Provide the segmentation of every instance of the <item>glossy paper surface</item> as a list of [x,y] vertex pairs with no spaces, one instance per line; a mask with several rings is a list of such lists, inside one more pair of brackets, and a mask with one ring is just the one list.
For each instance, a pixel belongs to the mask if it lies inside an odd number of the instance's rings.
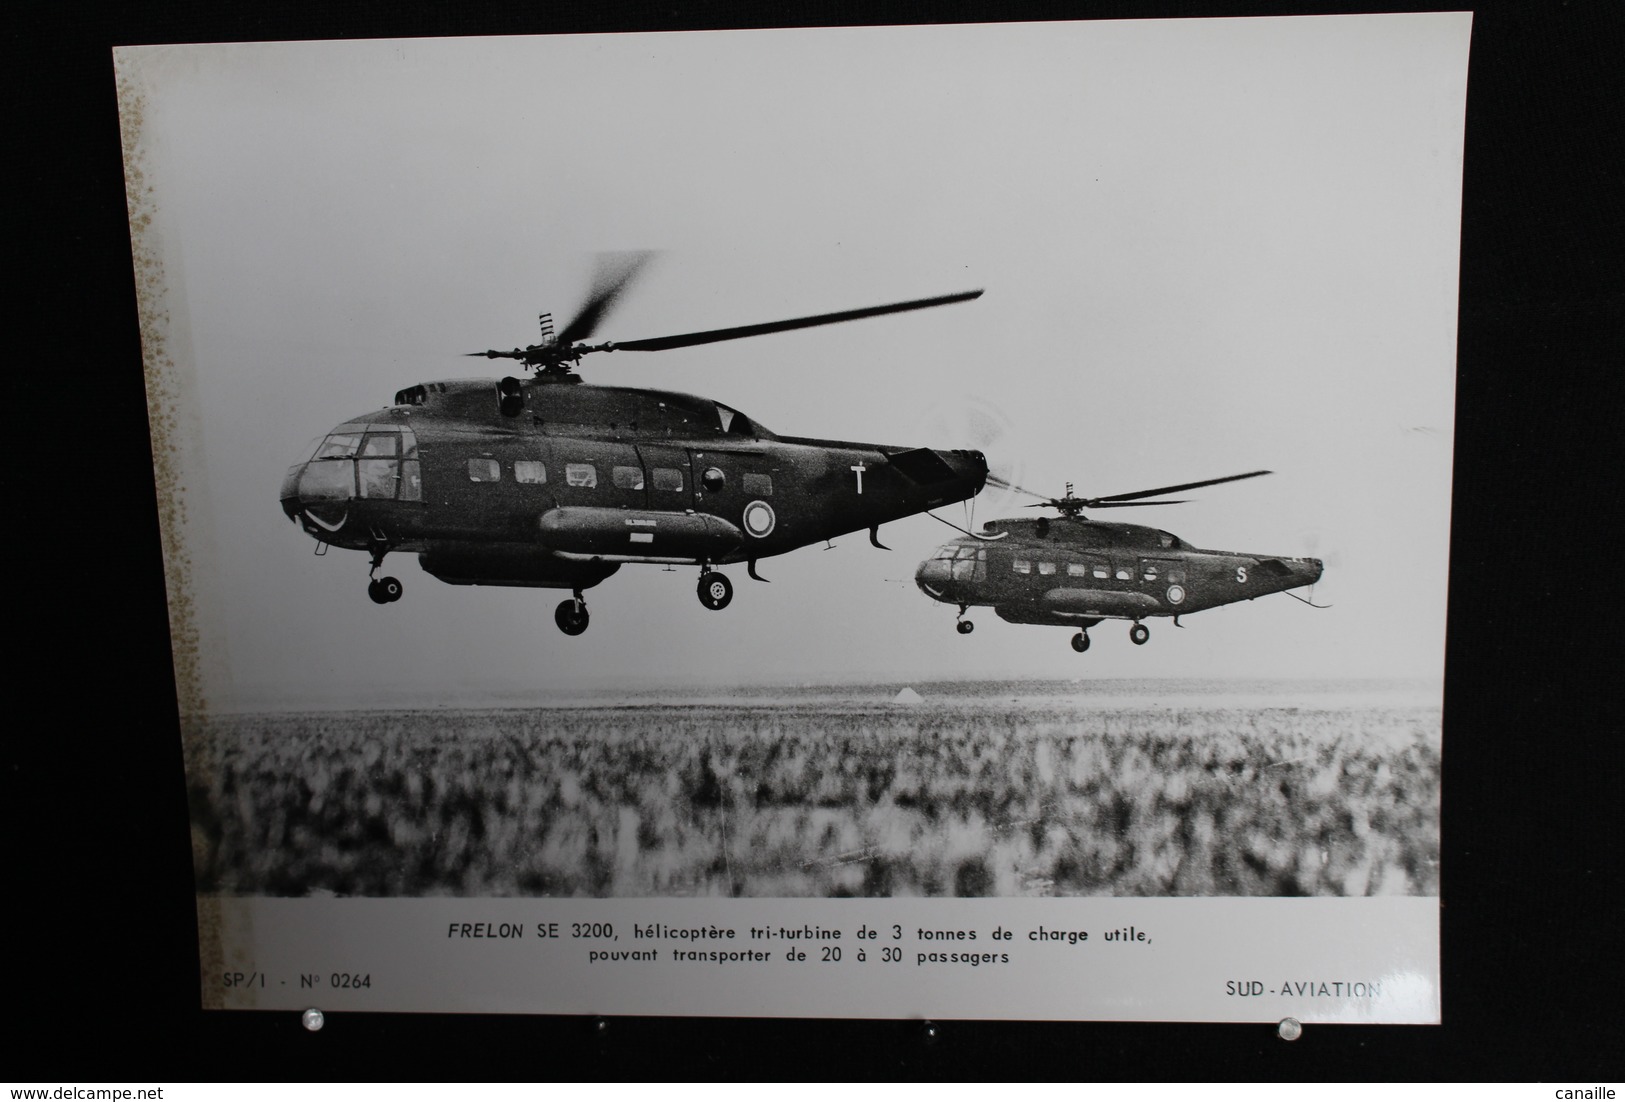
[[[199,893],[205,1006],[721,1015],[1437,1022],[1442,693],[1467,14],[127,47],[115,54]],[[584,426],[498,379],[524,366],[464,353],[536,345],[540,310],[565,330],[607,254],[658,251],[605,309],[590,340],[631,342],[584,358],[571,407],[590,411],[593,385],[664,393],[636,423]],[[1067,507],[1198,482],[1176,505],[1085,515],[1163,537],[1155,553],[1064,543]],[[455,513],[459,534],[424,551],[388,543],[375,579],[350,518],[376,505]],[[950,478],[970,448],[986,455],[987,490],[880,526],[838,524],[896,487]],[[661,338],[952,294],[932,308],[658,352]],[[959,609],[940,586],[992,572],[1048,603]],[[840,533],[748,562],[730,550],[823,525]],[[699,557],[731,582],[705,600]],[[984,557],[938,548],[988,533]]]

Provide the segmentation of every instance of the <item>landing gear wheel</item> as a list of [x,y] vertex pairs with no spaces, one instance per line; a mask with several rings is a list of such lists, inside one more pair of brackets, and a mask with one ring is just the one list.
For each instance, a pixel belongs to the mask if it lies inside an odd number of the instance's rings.
[[959,634],[966,635],[970,634],[974,629],[974,625],[971,621],[965,620],[959,620],[956,625],[956,629]]
[[376,583],[382,595],[381,603],[391,603],[400,599],[403,592],[403,585],[397,578],[390,576],[382,579]]
[[560,631],[569,636],[578,636],[588,628],[589,615],[585,602],[578,599],[568,599],[560,603],[555,609],[555,621]]
[[1150,633],[1148,628],[1142,624],[1136,623],[1131,629],[1130,634],[1130,638],[1133,643],[1137,645],[1143,645],[1148,641]]
[[714,611],[724,609],[731,601],[734,590],[726,576],[718,572],[706,571],[700,577],[697,589],[698,598],[706,608]]
[[1080,653],[1086,652],[1090,647],[1091,641],[1086,632],[1081,631],[1070,640],[1072,648],[1076,651]]
[[388,603],[390,599],[385,592],[383,584],[380,580],[374,579],[369,581],[367,590],[369,598],[375,603],[382,605]]

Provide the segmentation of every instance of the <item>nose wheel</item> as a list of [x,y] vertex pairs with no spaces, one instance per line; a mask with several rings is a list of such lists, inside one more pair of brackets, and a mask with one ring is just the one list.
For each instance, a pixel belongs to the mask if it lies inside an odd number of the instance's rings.
[[1092,642],[1086,632],[1080,630],[1070,641],[1072,648],[1077,652],[1082,653],[1088,650]]
[[1136,645],[1143,645],[1148,641],[1150,633],[1148,628],[1144,624],[1137,623],[1131,628],[1130,635],[1131,641]]
[[731,601],[733,594],[732,584],[724,574],[706,569],[701,575],[697,587],[697,594],[702,605],[708,609],[715,611],[725,608]]
[[573,598],[561,602],[555,609],[555,621],[560,631],[569,636],[578,636],[587,629],[589,622],[589,614],[583,598],[578,591]]
[[964,615],[968,609],[969,605],[961,603],[958,607],[958,618],[956,622],[956,631],[962,635],[969,635],[974,629],[974,624],[970,621],[963,619]]
[[388,544],[380,538],[373,541],[370,547],[371,565],[369,572],[368,595],[373,602],[382,605],[399,600],[404,590],[399,580],[393,577],[377,578],[376,574],[389,550]]

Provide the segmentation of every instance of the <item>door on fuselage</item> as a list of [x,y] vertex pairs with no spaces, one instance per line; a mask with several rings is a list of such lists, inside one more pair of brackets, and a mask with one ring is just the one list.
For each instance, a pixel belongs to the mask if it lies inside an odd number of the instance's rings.
[[670,511],[685,511],[695,507],[695,484],[689,454],[686,449],[668,446],[641,444],[637,448],[643,469],[646,492],[646,507],[653,510]]
[[460,536],[488,539],[506,538],[515,515],[513,495],[517,489],[512,456],[500,441],[471,436],[442,445],[437,454],[441,457],[436,470],[446,478],[446,485],[437,488],[445,497],[445,517]]

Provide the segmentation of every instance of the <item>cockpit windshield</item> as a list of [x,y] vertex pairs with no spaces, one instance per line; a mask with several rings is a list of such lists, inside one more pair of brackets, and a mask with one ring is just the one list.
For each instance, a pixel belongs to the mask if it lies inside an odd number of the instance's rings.
[[950,543],[940,547],[931,558],[935,560],[952,561],[951,577],[956,580],[976,579],[985,578],[987,551],[985,547],[955,543]]
[[415,435],[409,428],[393,425],[347,425],[331,433],[312,448],[314,454],[299,475],[297,496],[303,501],[344,500],[356,498],[422,501],[421,474]]

